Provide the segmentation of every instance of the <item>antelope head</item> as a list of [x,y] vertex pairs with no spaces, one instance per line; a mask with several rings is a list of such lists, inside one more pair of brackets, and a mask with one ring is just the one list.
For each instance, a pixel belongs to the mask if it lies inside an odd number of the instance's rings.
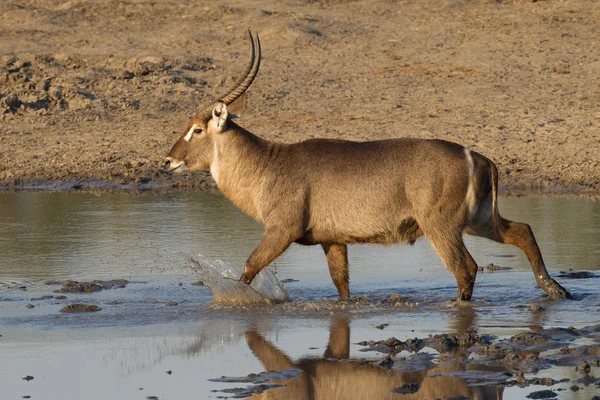
[[[250,31],[248,31],[250,40],[251,52],[249,63],[245,72],[229,91],[212,102],[195,115],[184,132],[173,146],[168,154],[163,167],[168,173],[179,173],[187,170],[191,171],[209,169],[212,162],[215,145],[215,135],[219,135],[227,118],[238,117],[246,110],[246,91],[256,77],[260,65],[261,57],[260,41],[257,34],[255,41]],[[216,125],[218,129],[210,129],[212,125]]]

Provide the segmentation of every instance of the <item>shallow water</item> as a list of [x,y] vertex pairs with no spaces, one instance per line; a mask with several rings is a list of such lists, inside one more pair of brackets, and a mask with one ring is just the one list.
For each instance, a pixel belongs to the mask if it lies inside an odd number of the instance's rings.
[[[252,308],[212,306],[210,289],[191,284],[199,279],[198,270],[188,258],[202,256],[241,266],[261,238],[262,227],[234,208],[225,198],[207,193],[174,193],[155,195],[21,192],[0,194],[0,383],[7,398],[80,399],[127,399],[157,396],[161,399],[214,398],[233,394],[213,391],[254,385],[247,382],[232,383],[208,381],[223,376],[240,377],[270,369],[300,369],[293,378],[273,382],[287,386],[270,389],[254,397],[285,398],[343,398],[345,388],[357,398],[430,398],[461,395],[485,399],[501,392],[504,399],[522,398],[530,392],[547,388],[538,386],[498,388],[496,384],[475,379],[477,372],[493,367],[444,362],[436,353],[397,363],[390,372],[375,365],[383,358],[379,353],[362,353],[358,341],[381,340],[393,336],[401,340],[433,334],[475,332],[502,338],[524,330],[571,325],[579,328],[600,323],[600,279],[558,279],[575,295],[575,301],[548,301],[535,283],[526,259],[517,248],[468,237],[466,243],[480,266],[494,263],[512,270],[479,273],[472,305],[447,303],[456,296],[456,283],[424,239],[411,246],[352,246],[349,252],[352,296],[365,297],[361,303],[338,303],[321,248],[293,246],[270,267],[280,280],[295,279],[284,286],[293,302]],[[501,198],[500,209],[505,218],[531,223],[550,273],[557,275],[559,271],[600,271],[600,202],[562,198]],[[129,279],[128,287],[87,294],[66,294],[67,299],[31,300],[61,287],[46,282],[67,280]],[[63,314],[57,310],[70,303],[97,304],[103,309],[99,313]],[[538,376],[578,378],[573,368],[556,367],[538,372]],[[574,395],[568,388],[574,383],[566,383],[559,398],[590,398],[596,387],[588,385]],[[393,394],[391,388],[417,382],[421,389],[412,395]],[[392,292],[409,297],[386,303]],[[541,304],[544,312],[530,312],[527,306]],[[35,377],[30,381],[22,380],[27,374]],[[389,323],[382,331],[374,326]]]

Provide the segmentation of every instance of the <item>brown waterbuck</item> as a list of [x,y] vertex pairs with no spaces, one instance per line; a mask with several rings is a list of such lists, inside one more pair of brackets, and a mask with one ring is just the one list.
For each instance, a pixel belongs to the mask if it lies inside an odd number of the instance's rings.
[[242,128],[232,120],[232,115],[244,113],[246,102],[245,93],[257,74],[261,59],[260,41],[250,33],[251,55],[248,68],[231,90],[197,114],[172,148],[165,162],[165,168],[172,172],[209,169],[221,193],[243,211],[263,224],[265,229],[262,239],[245,264],[241,280],[249,284],[260,271],[295,242],[305,245],[321,245],[325,253],[331,277],[342,300],[349,297],[347,244],[362,243],[392,244],[404,242],[413,243],[423,235],[429,240],[448,269],[455,275],[458,285],[458,300],[469,300],[472,295],[478,267],[463,242],[463,233],[517,246],[527,255],[538,285],[553,298],[570,298],[570,293],[549,276],[539,248],[529,225],[502,219],[497,208],[497,170],[493,162],[478,153],[447,141],[404,138],[364,142],[324,139],[314,139],[292,144],[275,143],[261,138]]

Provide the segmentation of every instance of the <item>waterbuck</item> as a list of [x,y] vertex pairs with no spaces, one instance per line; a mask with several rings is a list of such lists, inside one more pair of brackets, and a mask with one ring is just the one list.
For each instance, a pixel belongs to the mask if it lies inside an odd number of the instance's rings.
[[172,172],[209,169],[221,193],[247,214],[262,223],[265,229],[261,242],[246,261],[241,280],[249,284],[262,269],[281,254],[294,242],[306,245],[321,245],[325,253],[331,277],[342,300],[349,297],[347,244],[364,243],[391,244],[405,242],[412,244],[421,236],[427,237],[446,266],[456,276],[459,300],[470,300],[479,268],[462,241],[463,233],[517,246],[527,255],[538,285],[553,298],[570,298],[570,293],[549,276],[536,241],[529,225],[502,219],[497,208],[497,169],[493,162],[480,154],[448,141],[405,138],[364,142],[326,139],[314,139],[292,144],[275,143],[261,138],[237,125],[231,118],[233,113],[240,115],[244,112],[246,103],[245,92],[257,75],[261,58],[260,40],[250,33],[251,55],[247,70],[229,92],[199,112],[169,152],[164,168]]

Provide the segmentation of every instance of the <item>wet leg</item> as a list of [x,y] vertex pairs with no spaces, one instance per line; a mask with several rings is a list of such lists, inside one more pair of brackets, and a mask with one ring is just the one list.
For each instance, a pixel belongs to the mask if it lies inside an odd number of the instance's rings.
[[348,268],[347,245],[333,244],[322,244],[327,259],[329,270],[332,280],[338,291],[339,297],[343,300],[349,298],[349,273]]
[[296,238],[291,236],[285,232],[273,229],[271,230],[267,229],[264,234],[260,243],[252,253],[245,264],[243,273],[240,280],[247,284],[250,284],[254,278],[262,269],[285,251]]
[[539,287],[543,289],[551,298],[572,298],[569,292],[548,275],[540,250],[532,231],[529,225],[502,219],[502,226],[498,233],[502,242],[516,246],[524,251],[529,261]]
[[442,261],[450,271],[454,274],[457,281],[458,289],[457,300],[470,300],[472,296],[477,273],[477,265],[464,245],[460,234],[451,233],[447,235],[432,235],[428,237]]

